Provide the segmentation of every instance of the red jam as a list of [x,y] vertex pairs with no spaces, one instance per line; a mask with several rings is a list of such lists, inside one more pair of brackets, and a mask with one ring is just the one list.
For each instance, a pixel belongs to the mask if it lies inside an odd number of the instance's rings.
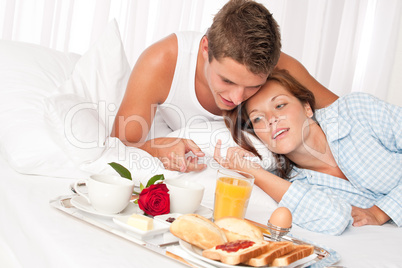
[[219,249],[228,252],[236,252],[241,249],[244,249],[250,247],[255,244],[255,242],[247,240],[238,240],[230,242],[220,245],[216,246],[216,249]]
[[167,222],[172,223],[176,220],[175,219],[174,217],[170,217],[166,219]]

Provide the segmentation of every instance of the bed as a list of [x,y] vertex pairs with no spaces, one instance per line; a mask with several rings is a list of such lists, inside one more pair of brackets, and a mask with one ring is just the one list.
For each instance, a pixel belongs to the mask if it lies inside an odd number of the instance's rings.
[[[130,169],[136,182],[144,182],[154,174],[164,174],[166,178],[176,178],[184,176],[177,172],[164,170],[160,162],[141,150],[124,146],[119,140],[108,136],[116,112],[124,92],[130,71],[115,20],[109,25],[98,41],[83,55],[65,53],[26,43],[0,40],[0,153],[0,191],[1,220],[0,237],[0,267],[187,267],[181,262],[139,245],[134,242],[75,217],[52,205],[52,201],[73,194],[69,186],[78,179],[84,178],[94,173],[115,174],[107,163],[118,162]],[[347,267],[402,267],[402,257],[400,253],[400,244],[402,240],[402,230],[390,222],[382,226],[366,226],[358,228],[350,227],[340,236],[332,236],[315,233],[293,226],[291,235],[336,252],[335,264]],[[189,127],[170,133],[161,129],[156,131],[160,135],[192,138],[206,154],[204,160],[208,167],[202,172],[185,174],[186,178],[204,184],[205,190],[202,206],[212,208],[216,172],[218,165],[212,158],[213,147],[217,139],[223,140],[224,148],[234,144],[222,121],[217,121]],[[255,185],[246,217],[256,222],[266,223],[277,204]],[[272,164],[272,156],[259,145],[264,157],[261,163],[268,169]]]

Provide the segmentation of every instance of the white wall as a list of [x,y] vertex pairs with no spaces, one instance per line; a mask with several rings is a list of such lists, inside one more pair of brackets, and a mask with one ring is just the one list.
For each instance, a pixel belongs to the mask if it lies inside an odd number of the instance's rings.
[[402,18],[400,21],[399,32],[399,34],[396,53],[395,54],[395,61],[394,66],[392,72],[389,90],[386,101],[387,101],[395,105],[397,105],[402,106]]

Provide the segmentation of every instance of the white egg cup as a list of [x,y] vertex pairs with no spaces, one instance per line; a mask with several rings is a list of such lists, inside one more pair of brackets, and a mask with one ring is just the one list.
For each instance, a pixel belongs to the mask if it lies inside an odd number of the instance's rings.
[[267,225],[269,232],[270,230],[271,235],[271,239],[275,241],[281,241],[282,237],[287,234],[288,234],[292,227],[291,225],[289,228],[284,228],[274,225],[269,222],[268,221]]

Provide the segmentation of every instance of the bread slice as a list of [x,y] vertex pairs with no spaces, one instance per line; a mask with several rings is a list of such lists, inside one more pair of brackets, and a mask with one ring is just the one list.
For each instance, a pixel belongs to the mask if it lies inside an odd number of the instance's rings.
[[265,266],[271,263],[275,259],[290,252],[294,249],[294,244],[291,242],[283,241],[285,242],[271,242],[269,245],[267,252],[260,255],[256,257],[252,258],[245,262],[245,264],[252,266],[258,267],[261,266]]
[[170,232],[177,237],[185,241],[202,249],[208,249],[218,245],[226,243],[227,239],[224,232],[215,224],[211,221],[199,215],[195,214],[186,214],[178,217],[170,226]]
[[[264,240],[256,242],[249,240],[236,240],[238,241],[233,241],[220,245],[213,247],[214,248],[204,250],[202,254],[205,257],[214,260],[220,261],[225,264],[234,265],[245,262],[249,259],[265,253],[269,246],[269,242]],[[236,251],[231,251],[229,252],[223,249],[218,248],[221,246],[225,246],[229,247],[237,243],[241,243],[252,244],[245,248],[242,248]]]
[[251,223],[245,220],[239,218],[231,217],[226,217],[215,220],[215,224],[219,226],[224,231],[228,241],[242,240],[246,240],[259,241],[264,240],[263,234],[260,229]]
[[286,266],[298,260],[308,256],[314,253],[314,247],[311,245],[295,245],[293,250],[285,255],[275,259],[272,263],[272,266]]

